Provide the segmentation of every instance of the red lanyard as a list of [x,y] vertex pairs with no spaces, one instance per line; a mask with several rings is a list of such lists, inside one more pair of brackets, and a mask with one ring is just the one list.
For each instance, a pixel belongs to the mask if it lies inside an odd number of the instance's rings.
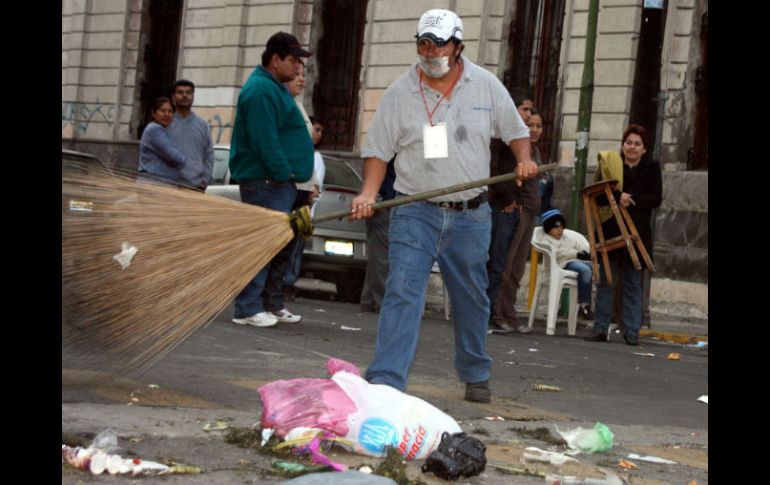
[[426,112],[430,122],[431,126],[435,126],[432,120],[432,117],[435,112],[440,104],[447,95],[451,93],[453,89],[459,80],[463,70],[463,66],[460,62],[460,68],[457,76],[450,87],[448,89],[441,97],[435,106],[433,110],[429,112],[423,89],[422,90],[423,71],[420,69],[419,82],[420,91]]

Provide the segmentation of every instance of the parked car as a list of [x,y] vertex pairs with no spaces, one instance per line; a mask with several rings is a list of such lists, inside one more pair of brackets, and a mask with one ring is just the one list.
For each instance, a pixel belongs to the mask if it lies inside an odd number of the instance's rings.
[[[365,221],[352,221],[345,219],[326,221],[315,225],[312,237],[306,243],[302,263],[301,276],[329,281],[335,284],[338,298],[343,301],[352,302],[359,302],[364,279],[367,255]],[[323,155],[326,168],[322,192],[315,208],[315,216],[350,207],[352,200],[360,190],[362,179],[353,167],[345,161],[329,155]],[[231,179],[229,169],[229,145],[217,145],[215,149],[214,179],[205,192],[239,201],[241,200],[237,182]]]
[[107,168],[105,164],[95,156],[87,153],[70,150],[62,148],[62,166],[68,165],[74,163],[79,164],[83,163],[90,164],[95,164],[103,168]]
[[[85,171],[91,165],[106,169],[106,165],[96,157],[87,153],[64,149],[62,149],[62,168],[66,167],[70,170]],[[79,212],[90,213],[93,209],[93,202],[82,198],[73,198],[66,202],[71,212]]]

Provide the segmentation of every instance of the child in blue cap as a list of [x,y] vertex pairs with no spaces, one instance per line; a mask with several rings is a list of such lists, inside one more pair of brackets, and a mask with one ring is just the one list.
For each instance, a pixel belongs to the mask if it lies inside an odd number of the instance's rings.
[[585,238],[576,237],[572,234],[563,232],[566,226],[566,219],[558,209],[551,209],[541,215],[545,235],[543,240],[554,248],[556,262],[562,269],[578,272],[578,315],[584,320],[593,320],[594,316],[590,306],[592,290],[592,267],[590,263],[590,247]]

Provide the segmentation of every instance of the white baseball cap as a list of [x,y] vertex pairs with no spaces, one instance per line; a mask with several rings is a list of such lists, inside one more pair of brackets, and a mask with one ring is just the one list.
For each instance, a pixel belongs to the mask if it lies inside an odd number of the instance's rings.
[[416,36],[418,40],[425,38],[434,42],[439,41],[444,43],[453,37],[462,41],[463,31],[463,25],[461,20],[454,12],[443,9],[431,9],[424,13],[419,20]]

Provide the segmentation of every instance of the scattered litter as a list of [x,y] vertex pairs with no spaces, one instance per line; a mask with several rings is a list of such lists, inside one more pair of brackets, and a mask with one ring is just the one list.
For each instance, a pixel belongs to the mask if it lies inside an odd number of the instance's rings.
[[535,348],[529,348],[528,350],[531,352],[536,352],[539,350]]
[[463,431],[452,417],[425,401],[385,385],[371,384],[351,372],[338,371],[330,379],[302,378],[275,381],[257,388],[262,401],[261,428],[273,428],[278,437],[285,438],[295,428],[311,428],[324,431],[344,447],[357,453],[378,457],[385,456],[388,448],[394,448],[402,460],[424,459],[438,444],[443,432],[456,433]]
[[537,384],[534,386],[534,390],[539,391],[561,392],[561,388],[557,386],[553,386],[541,384]]
[[511,365],[515,365],[516,363],[512,361],[506,361],[505,364]]
[[707,348],[708,346],[708,342],[706,341],[699,341],[694,344],[689,345],[686,347],[697,348]]
[[113,257],[121,266],[124,271],[130,264],[131,264],[132,260],[138,251],[138,247],[134,246],[127,242],[123,242],[121,246],[122,249],[121,252],[113,256]]
[[103,450],[91,447],[83,448],[78,446],[72,447],[62,444],[62,461],[79,469],[89,471],[95,475],[99,475],[106,471],[112,475],[118,474],[145,475],[155,475],[175,473],[182,474],[198,474],[204,471],[201,467],[177,464],[170,466],[155,462],[141,460],[137,458],[131,459],[124,459],[120,455],[107,453]]
[[135,403],[140,401],[139,400],[139,399],[135,397],[131,397],[131,402]]
[[263,448],[273,434],[275,430],[270,428],[263,428],[261,432],[262,439],[261,441],[261,445]]
[[527,447],[526,450],[538,452],[537,454],[527,453],[523,453],[522,457],[527,460],[549,463],[555,465],[560,465],[571,461],[578,462],[578,460],[560,453],[551,452],[534,447]]
[[326,310],[324,309],[320,309],[320,308],[318,309],[314,309],[315,312],[326,312]]
[[596,478],[579,478],[575,476],[568,476],[552,474],[545,475],[545,483],[549,485],[623,485],[624,481],[617,476],[611,473],[605,471],[606,477],[602,479]]
[[343,325],[339,327],[341,330],[354,331],[359,331],[362,329],[360,328],[352,327],[348,327],[344,325]]
[[486,459],[485,455],[486,447],[483,442],[462,432],[450,434],[444,431],[438,448],[428,456],[421,468],[423,473],[430,471],[435,475],[446,480],[454,480],[460,477],[469,477],[477,475],[484,471],[486,464]]
[[246,466],[251,464],[251,462],[249,460],[241,459],[238,461],[239,465]]
[[148,387],[154,389],[158,389],[160,386],[156,384],[148,384]]
[[698,398],[697,401],[702,402],[708,404],[708,395],[703,395]]
[[681,356],[679,353],[677,353],[673,352],[668,355],[666,359],[676,361],[680,360]]
[[138,437],[131,437],[133,438],[129,438],[129,441],[133,443],[137,443],[143,441],[143,439]]
[[357,470],[359,471],[359,472],[367,474],[371,474],[373,473],[373,469],[371,467],[367,466],[363,466]]
[[612,447],[614,435],[609,428],[601,422],[597,422],[593,429],[586,429],[579,427],[573,430],[562,432],[555,426],[556,430],[564,439],[567,443],[568,447],[574,449],[591,453],[596,452],[603,452],[608,450]]
[[653,353],[648,353],[634,352],[634,355],[637,355],[645,357],[655,357],[655,354]]
[[641,456],[637,454],[631,453],[626,458],[649,462],[661,464],[677,464],[677,462],[654,456]]
[[511,354],[515,353],[515,350],[510,350],[510,351],[506,353]]
[[208,422],[203,425],[202,429],[207,432],[211,431],[215,431],[224,430],[228,428],[228,422],[221,420],[216,420],[214,423]]
[[639,469],[637,465],[632,462],[622,459],[618,460],[618,465],[622,468],[628,470],[637,470]]
[[280,460],[273,460],[271,464],[273,468],[281,472],[282,475],[288,478],[304,475],[317,472],[328,471],[328,467],[315,465],[315,466],[293,462]]
[[488,417],[485,417],[486,420],[493,421],[505,421],[505,419],[503,417],[499,416],[492,416]]

